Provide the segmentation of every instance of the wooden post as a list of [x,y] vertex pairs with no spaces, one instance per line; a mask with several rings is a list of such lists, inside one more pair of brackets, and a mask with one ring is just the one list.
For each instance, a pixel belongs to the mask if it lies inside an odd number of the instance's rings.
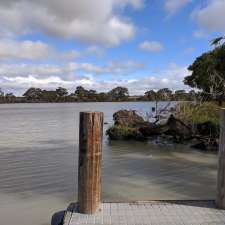
[[220,114],[220,139],[219,144],[218,163],[218,168],[217,185],[217,193],[216,204],[217,208],[224,209],[225,209],[225,108],[222,108]]
[[99,209],[101,201],[101,169],[102,147],[103,125],[103,113],[99,112],[80,112],[80,120],[79,143],[79,157],[78,180],[78,194],[79,212],[86,214],[93,214]]

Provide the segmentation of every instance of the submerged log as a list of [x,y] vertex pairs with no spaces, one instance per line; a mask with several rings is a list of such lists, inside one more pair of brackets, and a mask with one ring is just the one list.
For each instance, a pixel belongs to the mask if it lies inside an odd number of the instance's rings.
[[192,136],[192,128],[188,126],[182,121],[176,118],[172,115],[171,115],[168,120],[166,124],[166,125],[168,128],[168,129],[164,134],[173,136],[175,139],[180,140],[186,140],[191,138]]
[[137,127],[138,124],[141,124],[145,122],[143,118],[137,114],[135,110],[121,110],[113,114],[113,118],[114,122],[115,125],[131,127]]
[[155,136],[164,134],[172,136],[176,139],[180,140],[187,139],[191,138],[192,134],[191,128],[184,124],[181,120],[177,119],[172,115],[169,118],[167,122],[163,125],[152,123],[146,121],[134,111],[121,110],[113,114],[114,126],[108,129],[106,133],[110,139],[115,140],[130,139],[143,140],[151,136]]

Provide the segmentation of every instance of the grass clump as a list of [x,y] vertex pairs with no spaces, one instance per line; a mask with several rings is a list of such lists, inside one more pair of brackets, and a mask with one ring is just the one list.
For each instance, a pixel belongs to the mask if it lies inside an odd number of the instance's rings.
[[178,103],[176,106],[176,116],[185,122],[191,125],[195,124],[199,124],[207,122],[210,122],[215,125],[218,125],[220,120],[219,116],[220,112],[220,108],[217,104],[213,102],[195,103],[188,102],[184,102],[182,103]]
[[109,128],[106,132],[106,134],[111,138],[109,139],[116,140],[121,140],[134,139],[139,140],[144,139],[144,138],[138,129],[134,128],[124,125],[113,125],[113,126]]

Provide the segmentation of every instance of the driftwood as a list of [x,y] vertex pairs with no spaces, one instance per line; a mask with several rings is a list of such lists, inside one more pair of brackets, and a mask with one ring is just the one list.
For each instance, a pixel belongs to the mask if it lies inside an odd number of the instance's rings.
[[204,150],[213,149],[213,150],[218,148],[218,137],[217,130],[219,129],[209,122],[206,122],[201,124],[197,124],[194,128],[186,124],[181,120],[177,118],[172,114],[169,117],[167,121],[163,124],[157,123],[153,123],[146,121],[139,115],[135,111],[121,110],[113,114],[114,126],[109,128],[106,133],[110,139],[115,140],[133,139],[136,140],[145,140],[153,136],[160,136],[160,135],[173,137],[174,142],[182,142],[186,140],[195,140],[198,142],[191,147]]
[[121,110],[113,114],[114,126],[107,130],[107,135],[112,139],[126,139],[130,138],[137,139],[144,139],[151,136],[160,135],[164,134],[173,136],[176,139],[180,140],[189,139],[192,135],[191,128],[184,124],[181,120],[177,119],[172,115],[169,118],[167,122],[163,125],[152,123],[146,121],[134,111]]

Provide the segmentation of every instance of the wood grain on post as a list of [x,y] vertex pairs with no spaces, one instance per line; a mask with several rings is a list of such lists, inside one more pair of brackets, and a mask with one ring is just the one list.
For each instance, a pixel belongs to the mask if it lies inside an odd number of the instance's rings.
[[218,163],[218,168],[217,185],[217,195],[216,204],[217,208],[224,209],[225,209],[225,109],[221,109],[220,122],[220,139],[219,144]]
[[99,209],[101,201],[101,169],[102,147],[103,125],[103,113],[99,112],[80,112],[80,120],[79,143],[79,157],[78,180],[78,194],[79,212],[86,214],[93,214]]

